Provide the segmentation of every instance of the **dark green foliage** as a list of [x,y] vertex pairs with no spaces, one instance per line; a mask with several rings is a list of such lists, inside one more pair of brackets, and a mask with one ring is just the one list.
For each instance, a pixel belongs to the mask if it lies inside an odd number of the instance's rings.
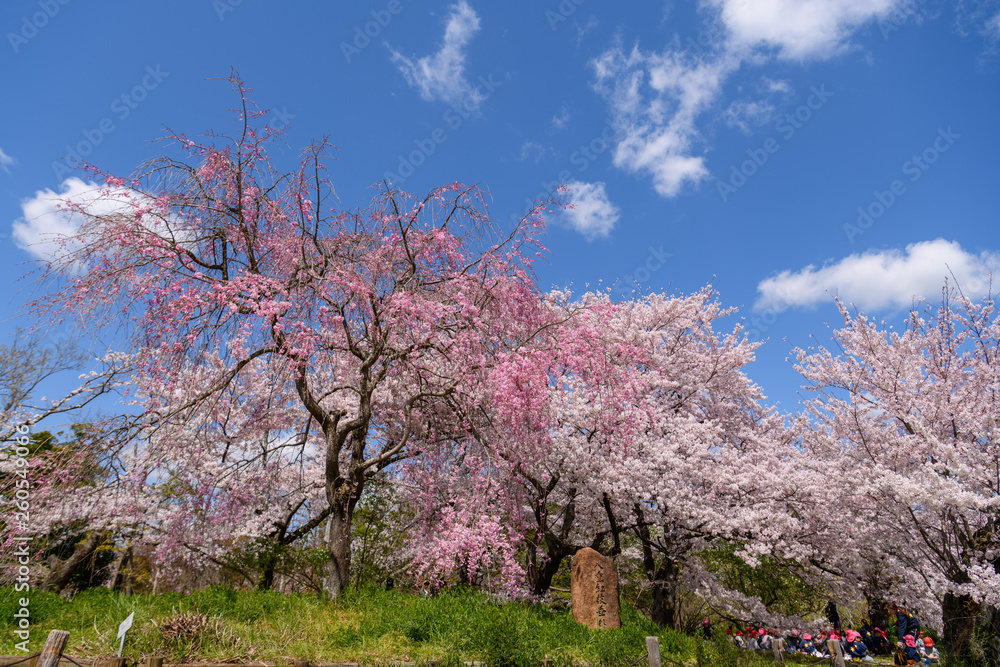
[[786,616],[802,616],[821,610],[826,603],[826,592],[808,584],[770,557],[762,556],[758,567],[752,567],[736,554],[741,545],[734,543],[719,543],[700,555],[709,570],[715,573],[724,585],[752,597],[758,597],[770,612]]

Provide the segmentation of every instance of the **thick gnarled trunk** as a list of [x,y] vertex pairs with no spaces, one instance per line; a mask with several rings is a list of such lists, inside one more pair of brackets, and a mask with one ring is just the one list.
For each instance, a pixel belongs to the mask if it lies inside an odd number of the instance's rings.
[[651,619],[661,627],[678,629],[680,619],[678,582],[680,571],[678,561],[664,554],[658,567],[656,564],[650,527],[640,506],[636,505],[634,509],[636,520],[636,534],[642,543],[643,563],[647,578],[652,587],[652,600],[650,612]]
[[652,603],[650,611],[651,619],[661,627],[678,629],[680,624],[678,583],[679,569],[672,560],[664,557],[652,580]]
[[883,569],[878,563],[866,568],[862,589],[867,605],[869,622],[871,626],[886,630],[891,622],[888,606],[889,592],[891,583],[886,580]]
[[50,572],[39,588],[43,591],[60,593],[68,584],[74,575],[90,561],[91,562],[98,549],[109,538],[109,533],[105,531],[95,531],[83,542],[75,546],[73,554],[63,561],[54,556],[50,558]]
[[550,588],[554,577],[558,572],[564,559],[569,556],[573,556],[578,549],[577,547],[562,545],[550,545],[547,554],[547,559],[540,566],[533,563],[529,570],[530,582],[534,595],[544,595]]
[[119,553],[110,570],[109,576],[105,583],[106,587],[112,590],[123,590],[130,595],[132,594],[132,584],[129,572],[132,567],[133,552],[131,544],[129,545]]
[[350,582],[351,570],[351,549],[353,514],[360,492],[352,493],[348,486],[344,485],[335,493],[331,503],[331,511],[328,518],[326,534],[326,541],[330,557],[327,574],[324,584],[324,589],[330,600],[339,598]]
[[958,595],[951,593],[945,593],[942,605],[942,612],[944,624],[944,630],[945,648],[951,661],[968,661],[975,657],[976,652],[974,645],[981,607],[969,595]]

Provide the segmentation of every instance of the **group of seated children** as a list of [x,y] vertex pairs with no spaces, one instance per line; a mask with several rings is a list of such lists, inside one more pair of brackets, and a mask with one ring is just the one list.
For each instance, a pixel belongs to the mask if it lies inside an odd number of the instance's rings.
[[831,657],[828,640],[834,640],[840,643],[845,660],[855,660],[867,662],[874,662],[873,654],[877,652],[878,644],[874,643],[870,647],[860,632],[847,628],[841,633],[836,630],[825,631],[814,637],[808,633],[799,634],[798,630],[792,630],[785,641],[785,650],[790,653],[800,653],[816,657]]
[[[896,664],[930,666],[937,665],[941,659],[931,637],[924,635],[916,618],[906,610],[890,604],[889,611],[897,615],[898,641],[894,647],[884,631],[877,627],[872,627],[866,622],[857,631],[849,627],[842,630],[838,627],[821,632],[816,636],[793,629],[784,638],[784,650],[789,653],[800,653],[816,657],[830,657],[829,640],[839,641],[845,660],[874,662],[873,656],[895,654]],[[771,650],[775,638],[781,636],[777,630],[768,630],[762,627],[754,629],[751,625],[745,632],[728,629],[727,634],[738,647],[753,650]],[[706,618],[703,622],[706,637],[710,636],[711,626]]]

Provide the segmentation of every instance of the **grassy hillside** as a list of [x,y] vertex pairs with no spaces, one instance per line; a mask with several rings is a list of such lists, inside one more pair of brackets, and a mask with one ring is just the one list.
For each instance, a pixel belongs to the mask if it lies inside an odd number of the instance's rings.
[[[399,660],[421,662],[435,659],[445,664],[478,659],[493,665],[541,665],[546,656],[555,665],[629,665],[644,655],[646,635],[659,635],[664,658],[695,664],[701,641],[658,628],[629,606],[624,606],[621,630],[591,631],[574,622],[569,611],[554,611],[540,604],[498,603],[472,590],[446,591],[432,598],[373,588],[331,603],[315,595],[233,590],[217,587],[188,595],[172,594],[127,596],[102,589],[84,591],[71,600],[31,591],[31,651],[39,651],[49,630],[58,628],[71,631],[67,655],[88,657],[109,656],[118,651],[117,626],[134,610],[135,622],[127,637],[125,655],[134,661],[148,655],[163,655],[167,662],[212,660],[265,661],[287,664],[294,658],[326,662],[345,661],[378,664]],[[19,594],[4,588],[0,605],[0,623],[7,626],[2,654],[14,654],[14,615]]]

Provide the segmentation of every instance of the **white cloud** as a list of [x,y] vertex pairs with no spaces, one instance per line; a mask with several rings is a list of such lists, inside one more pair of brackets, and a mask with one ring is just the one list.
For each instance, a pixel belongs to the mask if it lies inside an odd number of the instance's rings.
[[1000,49],[1000,12],[985,21],[981,32],[983,36],[985,49],[983,55],[984,58],[995,56]]
[[464,77],[465,61],[465,49],[471,39],[480,28],[480,21],[478,16],[465,0],[460,0],[458,4],[452,6],[441,47],[436,53],[420,58],[415,61],[392,49],[392,61],[402,73],[408,84],[418,89],[422,98],[429,101],[440,100],[452,105],[461,105],[474,110],[484,98]]
[[118,214],[134,219],[136,207],[140,203],[146,211],[140,221],[150,232],[183,242],[194,237],[181,220],[172,216],[166,219],[149,211],[156,208],[153,200],[124,189],[100,185],[73,177],[64,180],[59,187],[59,192],[47,189],[37,191],[34,196],[21,201],[22,217],[12,223],[12,235],[16,245],[38,259],[49,261],[64,259],[66,255],[79,247],[78,234],[85,214],[91,217],[106,217]]
[[795,272],[786,270],[757,284],[759,296],[753,307],[755,311],[768,310],[779,312],[794,307],[811,307],[831,300],[835,294],[844,302],[856,304],[864,311],[909,307],[915,297],[931,298],[940,293],[946,279],[951,282],[957,281],[967,297],[978,298],[988,293],[991,275],[1000,271],[1000,253],[984,252],[977,255],[963,250],[958,243],[937,239],[908,245],[904,252],[893,250],[855,254],[820,268],[811,265]]
[[790,95],[792,92],[792,88],[789,82],[784,80],[774,80],[764,76],[763,81],[767,87],[768,93],[777,93],[785,95]]
[[0,166],[6,173],[10,173],[9,167],[17,163],[17,161],[13,158],[4,152],[2,148],[0,148]]
[[63,209],[61,205],[68,201],[83,205],[90,209],[97,206],[103,213],[105,208],[109,212],[115,208],[111,202],[101,201],[97,184],[92,182],[87,183],[75,177],[64,180],[58,193],[50,189],[38,190],[32,198],[21,200],[22,218],[14,222],[12,226],[14,240],[17,246],[39,259],[48,261],[60,256],[69,249],[70,239],[75,235],[81,221],[80,215]]
[[549,151],[550,149],[538,143],[526,139],[521,146],[519,157],[520,161],[525,161],[530,160],[537,164]]
[[731,49],[756,49],[763,46],[777,49],[780,57],[793,60],[824,59],[836,55],[848,47],[850,37],[857,28],[869,22],[886,16],[898,6],[903,4],[908,0],[709,0],[709,5],[717,9],[727,29]]
[[578,22],[574,22],[577,33],[577,46],[580,46],[583,39],[586,34],[595,28],[599,26],[599,22],[595,16],[591,15],[585,24],[581,26]]
[[722,114],[722,118],[729,127],[740,129],[744,133],[749,135],[759,128],[769,123],[774,117],[777,105],[790,99],[793,90],[787,81],[775,80],[763,76],[752,95],[745,98],[733,101]]
[[[656,191],[665,198],[677,196],[687,184],[697,184],[708,176],[698,122],[703,113],[719,103],[725,81],[744,65],[760,65],[776,57],[794,60],[830,58],[848,49],[850,36],[861,26],[881,18],[909,0],[701,0],[702,7],[720,22],[724,38],[716,39],[713,46],[695,56],[681,50],[666,48],[659,52],[641,50],[637,44],[627,55],[620,45],[613,46],[591,61],[595,74],[595,89],[606,98],[619,138],[612,155],[615,165],[629,172],[650,174]],[[729,105],[729,112],[722,117],[737,127],[747,128],[771,114],[767,102],[750,101]],[[788,93],[787,83],[761,77],[769,93]]]
[[566,184],[569,193],[569,202],[572,207],[565,210],[562,216],[570,227],[581,234],[589,241],[599,237],[607,237],[620,217],[620,209],[610,201],[606,192],[604,182],[589,183],[578,181],[572,181]]
[[775,110],[773,105],[765,101],[757,100],[737,100],[730,104],[722,116],[728,126],[739,129],[749,135],[752,131],[765,124],[770,120]]
[[715,59],[693,61],[682,53],[666,50],[661,53],[644,53],[637,46],[627,56],[619,46],[606,52],[592,62],[597,78],[596,87],[608,100],[619,138],[613,154],[614,165],[631,172],[645,172],[651,174],[656,192],[666,197],[676,196],[687,182],[698,183],[709,175],[702,156],[692,155],[692,146],[700,137],[695,121],[718,97],[723,82],[739,63],[737,59],[723,55]]
[[553,116],[552,121],[553,127],[557,130],[563,130],[571,117],[568,105],[563,105],[561,108],[559,113]]
[[981,36],[984,41],[984,49],[979,58],[980,63],[991,62],[1000,52],[1000,15],[997,11],[998,0],[958,0],[953,4],[954,14],[953,26],[957,33],[965,38],[975,35]]
[[1000,36],[1000,13],[998,13],[985,23],[985,31],[987,35]]

